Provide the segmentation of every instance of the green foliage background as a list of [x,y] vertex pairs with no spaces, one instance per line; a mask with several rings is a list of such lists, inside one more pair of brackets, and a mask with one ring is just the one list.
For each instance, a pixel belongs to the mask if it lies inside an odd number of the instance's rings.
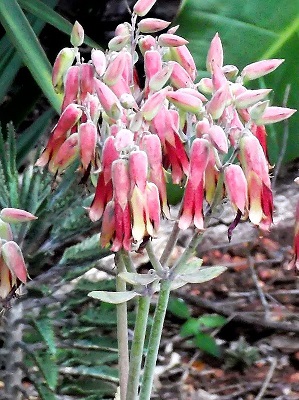
[[[273,104],[282,105],[287,84],[291,85],[290,95],[287,103],[288,107],[299,109],[299,65],[298,61],[299,47],[299,0],[242,0],[184,0],[176,21],[180,26],[178,33],[189,41],[189,48],[195,59],[199,72],[200,78],[204,75],[206,56],[210,42],[217,31],[220,35],[224,49],[225,63],[235,65],[240,69],[250,63],[267,58],[285,58],[284,64],[258,84],[262,86],[273,88]],[[289,122],[289,133],[288,144],[285,156],[285,161],[291,160],[299,156],[299,143],[298,139],[299,113],[296,113]],[[270,157],[272,162],[276,161],[281,148],[283,129],[283,124],[278,124],[272,129],[268,128]]]

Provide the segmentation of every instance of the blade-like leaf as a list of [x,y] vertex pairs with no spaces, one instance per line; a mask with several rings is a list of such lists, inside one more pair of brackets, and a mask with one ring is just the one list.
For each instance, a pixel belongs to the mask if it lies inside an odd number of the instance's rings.
[[16,0],[2,0],[0,3],[0,21],[7,33],[12,43],[16,48],[24,63],[28,68],[38,84],[55,109],[59,112],[61,103],[61,100],[55,92],[52,86],[51,79],[51,66],[38,40],[27,19],[21,9]]
[[[38,17],[68,35],[70,35],[73,27],[71,23],[51,8],[39,0],[18,0],[18,1],[22,8]],[[88,37],[85,36],[84,43],[94,48],[100,48],[100,46],[94,41]]]
[[134,285],[147,285],[153,282],[159,278],[154,274],[143,274],[126,272],[122,272],[118,274],[119,277],[128,283]]
[[202,283],[210,280],[213,279],[218,276],[226,270],[226,267],[222,266],[213,266],[211,267],[203,268],[196,272],[188,274],[183,274],[180,276],[181,280],[185,281],[187,283]]
[[113,304],[118,304],[123,303],[132,299],[137,296],[138,296],[138,294],[134,292],[117,292],[97,291],[93,291],[88,294],[88,296],[102,301],[105,302]]
[[[299,53],[299,42],[298,38],[299,26],[299,0],[282,0],[278,2],[274,0],[265,1],[255,0],[246,1],[241,8],[239,0],[222,1],[218,0],[208,0],[204,1],[192,0],[185,0],[182,5],[181,10],[176,21],[180,26],[179,33],[190,42],[188,46],[194,57],[201,78],[204,73],[207,53],[210,43],[216,32],[220,35],[224,49],[224,58],[225,64],[233,64],[241,69],[248,64],[266,58],[284,58],[286,62],[274,72],[265,78],[265,85],[274,89],[273,103],[281,106],[287,84],[292,85],[287,106],[291,108],[299,109],[299,98],[296,91],[299,86],[298,64],[295,55]],[[290,119],[288,144],[285,159],[290,160],[299,156],[299,143],[297,139],[297,129],[299,122],[299,111]],[[283,124],[274,124],[274,134],[269,134],[269,150],[272,163],[276,161],[281,148]]]

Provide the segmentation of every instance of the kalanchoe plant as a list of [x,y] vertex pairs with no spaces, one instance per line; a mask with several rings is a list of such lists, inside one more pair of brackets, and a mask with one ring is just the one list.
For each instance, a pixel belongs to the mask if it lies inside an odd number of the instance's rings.
[[[194,83],[197,75],[194,60],[187,47],[187,41],[176,34],[177,26],[156,37],[151,34],[167,28],[170,22],[151,18],[139,19],[145,16],[154,4],[156,0],[138,0],[133,8],[131,24],[120,24],[116,29],[116,36],[109,42],[107,53],[92,49],[90,62],[83,59],[78,48],[84,39],[83,28],[76,22],[71,38],[72,48],[64,48],[58,55],[53,68],[53,86],[64,95],[60,118],[52,133],[45,149],[36,164],[48,168],[55,175],[61,174],[76,160],[80,161],[79,173],[96,183],[94,199],[87,211],[92,221],[102,220],[100,243],[103,247],[109,246],[114,253],[118,273],[116,281],[117,292],[91,292],[91,297],[117,304],[118,312],[119,367],[120,375],[120,399],[150,399],[154,371],[168,299],[171,290],[189,283],[200,283],[215,277],[224,271],[223,267],[202,268],[200,260],[189,262],[217,206],[227,196],[237,214],[228,231],[229,240],[241,217],[248,218],[259,228],[268,229],[272,221],[272,196],[266,145],[266,132],[264,125],[289,118],[296,110],[270,106],[266,98],[271,89],[248,90],[245,85],[247,81],[257,78],[275,70],[284,60],[265,60],[248,65],[240,73],[235,66],[225,65],[220,37],[216,34],[211,43],[206,64],[210,77]],[[166,172],[170,173],[171,181],[185,188],[181,209],[175,220],[173,230],[159,261],[155,255],[150,240],[158,236],[161,217],[170,218],[166,192]],[[168,261],[180,231],[194,226],[194,236],[185,251],[172,267],[168,268]],[[147,355],[140,384],[143,349],[150,299],[155,292],[159,293],[148,345]],[[135,297],[138,301],[136,324],[129,357],[126,314],[126,302]],[[154,269],[147,274],[137,273],[130,257],[130,252],[145,249]],[[145,84],[141,87],[135,66],[140,53],[144,60]],[[127,283],[134,289],[126,291]]]

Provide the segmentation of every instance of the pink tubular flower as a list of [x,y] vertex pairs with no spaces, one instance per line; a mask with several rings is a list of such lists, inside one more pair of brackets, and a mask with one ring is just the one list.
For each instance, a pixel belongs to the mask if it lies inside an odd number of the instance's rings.
[[96,73],[100,76],[102,76],[103,75],[105,71],[107,66],[107,62],[105,54],[100,50],[98,49],[92,49],[91,53],[91,57]]
[[71,103],[65,108],[60,117],[57,124],[54,128],[52,132],[53,132],[53,137],[52,135],[53,140],[56,140],[62,137],[66,137],[67,133],[71,130],[80,119],[82,115],[82,111],[80,107],[76,104]]
[[116,56],[109,64],[103,77],[104,82],[108,85],[110,86],[116,84],[117,82],[121,77],[125,67],[126,59],[126,52],[122,51],[116,55]]
[[272,222],[273,206],[273,200],[270,180],[268,172],[268,164],[263,150],[261,145],[256,137],[250,133],[247,133],[241,138],[239,143],[240,147],[240,157],[242,165],[246,178],[248,186],[249,210],[249,219],[256,225],[258,225],[262,228],[268,229]]
[[193,222],[197,229],[203,230],[204,228],[203,214],[204,184],[204,174],[209,158],[210,144],[206,139],[196,138],[192,144],[190,158],[190,170],[189,175],[185,189],[182,208],[182,213],[179,219],[179,229],[187,229]]
[[263,125],[270,124],[282,121],[292,116],[297,110],[283,107],[269,106],[271,107],[267,107],[261,117],[255,120],[256,125]]
[[177,35],[173,34],[165,33],[166,34],[161,34],[158,39],[158,44],[163,47],[176,47],[188,44],[189,42],[185,39]]
[[247,182],[242,168],[238,165],[231,164],[225,168],[224,173],[224,180],[227,193],[229,199],[233,207],[241,211],[243,215],[247,206]]
[[82,63],[80,66],[80,100],[83,101],[89,92],[91,95],[94,91],[94,69],[92,64],[88,63]]
[[96,91],[100,102],[107,115],[113,119],[116,120],[120,118],[122,114],[122,109],[118,99],[111,89],[104,83],[98,79],[94,77],[95,87]]
[[80,159],[84,170],[87,171],[89,164],[93,162],[95,158],[95,154],[97,139],[97,128],[95,124],[90,121],[85,122],[87,123],[82,123],[79,127],[78,133],[79,137],[79,143]]
[[66,168],[72,164],[79,154],[78,139],[78,134],[79,133],[75,132],[66,139],[59,148],[56,154],[51,160],[49,164],[49,168],[50,172],[55,173],[60,173],[66,169]]
[[188,72],[178,63],[174,61],[173,61],[168,64],[172,65],[172,71],[170,79],[171,83],[174,88],[191,88],[194,86],[191,78]]
[[76,65],[70,67],[66,75],[64,87],[64,96],[62,106],[62,111],[70,104],[73,102],[77,102],[77,98],[79,94],[80,82],[80,66]]
[[160,140],[158,136],[154,134],[150,134],[143,137],[141,146],[145,151],[147,155],[149,164],[149,180],[155,184],[158,188],[161,205],[163,214],[168,218],[170,218],[169,212],[169,208],[167,202],[166,183],[165,172],[162,165],[162,151],[161,144]]

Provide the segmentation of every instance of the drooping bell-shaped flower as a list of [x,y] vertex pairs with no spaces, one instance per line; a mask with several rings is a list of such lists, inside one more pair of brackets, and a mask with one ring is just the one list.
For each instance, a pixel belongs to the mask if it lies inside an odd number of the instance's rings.
[[254,224],[266,229],[268,229],[272,222],[273,206],[273,199],[269,174],[269,167],[262,147],[258,139],[252,134],[248,132],[239,140],[240,150],[240,158],[243,170],[245,174],[248,186],[249,218]]
[[179,219],[179,229],[186,229],[193,223],[197,229],[202,230],[204,229],[203,211],[204,187],[204,174],[208,162],[210,149],[210,143],[205,139],[197,138],[193,141],[190,153],[190,170],[188,179],[186,184],[182,207],[182,213]]

